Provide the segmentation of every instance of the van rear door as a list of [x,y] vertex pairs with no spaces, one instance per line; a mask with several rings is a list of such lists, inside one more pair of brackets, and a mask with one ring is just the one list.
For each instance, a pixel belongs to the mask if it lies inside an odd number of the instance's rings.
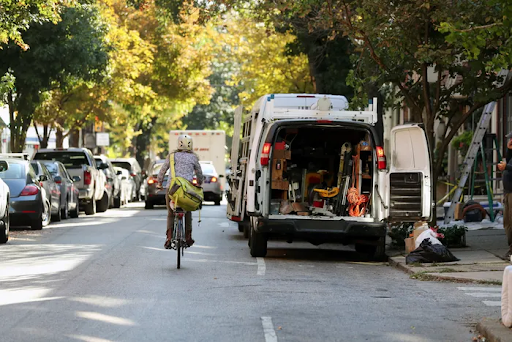
[[389,169],[387,176],[387,197],[388,201],[387,212],[387,217],[389,221],[400,221],[411,222],[421,220],[430,220],[432,208],[431,203],[431,165],[429,148],[426,136],[423,128],[416,124],[404,125],[394,127],[391,131],[390,150],[391,155]]
[[230,220],[239,221],[243,220],[243,196],[244,182],[246,175],[246,163],[242,164],[240,156],[240,140],[242,124],[242,119],[243,109],[241,105],[235,109],[234,124],[234,129],[231,153],[231,173],[228,178],[228,183],[230,188],[228,198],[227,215]]

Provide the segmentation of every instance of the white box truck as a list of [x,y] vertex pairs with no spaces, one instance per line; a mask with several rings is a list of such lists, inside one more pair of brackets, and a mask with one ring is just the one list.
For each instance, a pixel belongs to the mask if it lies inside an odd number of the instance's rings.
[[228,178],[230,189],[227,195],[227,218],[239,223],[239,229],[249,236],[250,253],[254,257],[264,257],[267,253],[267,240],[282,238],[289,242],[300,238],[316,245],[323,243],[338,243],[354,246],[356,250],[378,260],[385,259],[385,240],[388,222],[402,222],[429,221],[431,214],[431,184],[430,153],[425,133],[422,127],[416,124],[397,126],[392,129],[389,144],[390,158],[386,159],[381,138],[375,127],[377,121],[376,98],[367,110],[349,111],[346,98],[342,96],[310,94],[269,94],[260,98],[249,113],[244,114],[240,107],[235,112],[233,143],[231,154],[231,173]]
[[[221,130],[170,130],[169,147],[169,153],[177,149],[178,136],[182,134],[189,134],[193,139],[194,152],[199,156],[199,161],[211,161],[216,171],[220,175],[225,176],[226,164],[225,158],[226,156],[226,138],[225,131]],[[225,177],[220,177],[221,189],[225,189]]]

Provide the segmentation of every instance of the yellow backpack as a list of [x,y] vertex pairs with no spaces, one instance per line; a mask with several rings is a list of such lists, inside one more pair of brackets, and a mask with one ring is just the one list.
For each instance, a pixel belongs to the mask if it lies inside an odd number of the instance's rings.
[[204,196],[202,188],[197,187],[190,183],[187,179],[180,177],[175,177],[175,167],[174,152],[169,157],[170,161],[170,165],[172,181],[168,189],[168,195],[171,200],[175,203],[176,207],[179,207],[186,211],[195,211],[199,209],[204,198]]

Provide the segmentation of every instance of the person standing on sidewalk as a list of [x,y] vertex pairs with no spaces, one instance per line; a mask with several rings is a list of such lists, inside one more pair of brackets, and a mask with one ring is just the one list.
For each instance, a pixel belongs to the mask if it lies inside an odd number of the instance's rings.
[[512,255],[512,131],[506,135],[507,143],[507,149],[505,159],[505,161],[501,161],[498,165],[498,169],[502,171],[502,179],[504,190],[504,208],[503,223],[504,227],[507,237],[509,249],[503,258],[506,260],[510,260],[510,256]]

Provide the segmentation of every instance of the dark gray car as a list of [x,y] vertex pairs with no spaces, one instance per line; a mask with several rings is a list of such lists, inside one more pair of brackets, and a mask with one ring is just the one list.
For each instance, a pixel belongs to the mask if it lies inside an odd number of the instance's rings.
[[29,162],[25,160],[12,158],[2,159],[8,162],[9,166],[8,170],[4,172],[0,172],[0,178],[9,186],[10,192],[10,222],[12,226],[30,225],[32,229],[39,230],[43,228],[43,221],[46,222],[49,214],[49,207],[45,207],[43,200],[42,189],[40,185],[38,177]]
[[53,177],[46,167],[42,162],[36,160],[32,160],[31,164],[36,174],[39,178],[40,185],[44,188],[47,200],[50,204],[51,212],[51,219],[57,222],[61,220],[61,212],[62,208],[60,199],[61,191],[59,185],[54,181]]
[[75,181],[80,181],[79,176],[74,176],[75,180],[71,177],[62,163],[57,161],[41,161],[47,168],[60,188],[61,196],[60,195],[61,209],[61,215],[63,219],[67,219],[68,217],[75,218],[79,217],[79,190],[75,185]]

